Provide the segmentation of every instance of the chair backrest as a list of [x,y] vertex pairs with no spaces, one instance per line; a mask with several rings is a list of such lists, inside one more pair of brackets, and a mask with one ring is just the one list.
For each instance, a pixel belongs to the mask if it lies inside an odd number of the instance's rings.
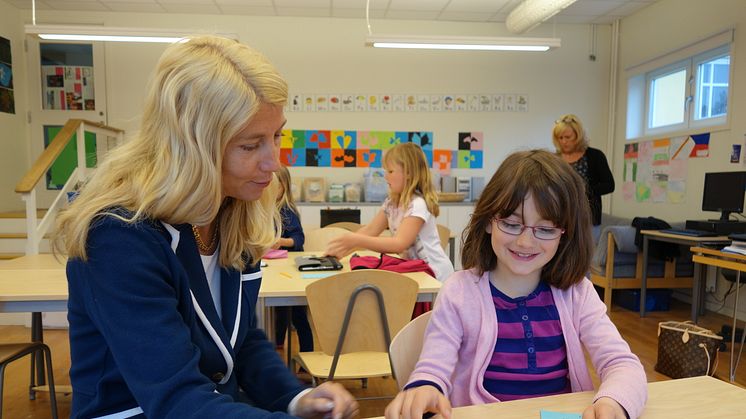
[[447,248],[449,241],[451,233],[450,229],[447,227],[443,225],[439,224],[437,224],[437,228],[440,240],[441,245],[444,250]]
[[[372,285],[378,288],[382,294],[390,336],[395,335],[411,318],[419,287],[416,281],[404,275],[394,272],[370,269],[342,273],[321,279],[308,285],[305,289],[309,308],[313,317],[319,345],[322,351],[328,355],[334,355],[343,325],[348,305],[355,290],[362,286]],[[377,299],[374,292],[364,291],[357,296],[340,353],[367,351],[388,352],[388,343],[384,338],[384,331]]]
[[326,227],[307,231],[305,233],[304,251],[316,252],[326,250],[328,242],[334,238],[349,233],[350,231],[346,229],[337,227]]
[[392,340],[389,352],[393,369],[399,388],[402,389],[407,382],[419,358],[422,348],[425,331],[431,315],[431,311],[422,314],[405,325]]
[[353,222],[343,221],[339,222],[332,223],[324,227],[325,228],[341,228],[347,230],[351,232],[355,232],[359,230],[362,226],[362,224]]

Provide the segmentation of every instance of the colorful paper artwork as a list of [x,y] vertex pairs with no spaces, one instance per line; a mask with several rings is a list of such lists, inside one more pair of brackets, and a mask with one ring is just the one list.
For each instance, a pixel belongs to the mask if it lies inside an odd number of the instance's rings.
[[10,40],[2,37],[0,37],[0,112],[15,114],[15,106],[12,67],[12,60]]
[[624,166],[622,187],[624,200],[629,201],[663,203],[683,203],[686,195],[686,182],[688,161],[689,157],[702,157],[709,154],[709,133],[705,134],[682,137],[664,138],[625,145]]
[[290,112],[441,112],[527,112],[529,108],[529,96],[525,94],[497,94],[483,93],[461,94],[354,94],[347,93],[315,94],[292,93],[284,110]]
[[443,174],[449,174],[452,168],[478,169],[484,166],[483,145],[483,132],[463,132],[458,135],[457,150],[434,149],[433,132],[427,131],[362,131],[340,130],[296,130],[286,129],[281,132],[280,160],[284,165],[291,166],[322,167],[369,167],[378,168],[382,167],[382,158],[384,153],[395,145],[409,142],[420,145],[430,166]]

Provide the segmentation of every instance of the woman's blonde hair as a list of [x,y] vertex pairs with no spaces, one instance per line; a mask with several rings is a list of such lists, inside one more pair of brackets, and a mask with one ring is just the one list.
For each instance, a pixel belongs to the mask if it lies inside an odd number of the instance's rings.
[[573,130],[576,135],[576,143],[579,151],[585,151],[589,146],[589,140],[580,119],[575,115],[571,114],[567,114],[562,116],[556,121],[552,131],[553,143],[557,151],[561,150],[559,138],[565,129],[569,128]]
[[390,149],[384,154],[383,161],[384,168],[390,168],[391,164],[398,164],[402,166],[405,178],[403,189],[401,193],[390,193],[389,196],[394,204],[400,207],[408,207],[414,194],[422,196],[426,203],[428,211],[436,217],[439,215],[439,211],[438,198],[434,188],[430,171],[428,167],[428,162],[426,157],[420,146],[413,143],[403,143],[397,145]]
[[[89,230],[98,216],[111,215],[132,224],[145,219],[159,220],[171,224],[205,225],[216,219],[220,234],[220,266],[244,269],[246,253],[255,261],[277,240],[279,220],[275,205],[277,193],[276,181],[266,189],[257,201],[250,202],[222,197],[222,168],[224,151],[229,140],[246,127],[261,105],[282,107],[287,99],[287,84],[267,59],[256,51],[233,40],[212,36],[202,36],[169,46],[159,59],[145,101],[140,131],[129,141],[109,154],[69,208],[58,215],[55,242],[56,251],[64,249],[71,258],[87,259],[86,243]],[[120,207],[130,211],[131,218],[113,214],[111,210]]]
[[589,269],[592,252],[592,241],[590,208],[585,191],[585,182],[575,170],[557,155],[544,150],[531,150],[513,153],[505,159],[482,192],[467,227],[462,234],[462,264],[465,269],[475,269],[479,275],[494,270],[499,262],[492,246],[491,237],[494,233],[492,219],[508,217],[522,205],[528,193],[532,196],[538,211],[542,218],[565,230],[564,234],[559,238],[559,245],[555,255],[542,269],[540,277],[551,285],[564,290],[581,280]]
[[280,209],[286,206],[290,208],[298,216],[299,212],[292,195],[291,175],[287,167],[283,165],[275,174],[279,183],[283,190],[282,194],[277,198],[277,207]]

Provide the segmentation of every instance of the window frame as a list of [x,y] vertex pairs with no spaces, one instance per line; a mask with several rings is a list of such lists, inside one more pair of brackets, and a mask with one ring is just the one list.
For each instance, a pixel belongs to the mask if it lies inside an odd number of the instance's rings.
[[[712,50],[707,51],[692,57],[693,83],[692,89],[696,91],[693,94],[693,98],[690,102],[691,108],[691,117],[690,126],[696,128],[718,126],[727,124],[732,102],[733,62],[733,56],[730,45],[726,45]],[[698,99],[697,94],[701,88],[698,83],[699,77],[699,66],[704,63],[724,56],[728,56],[730,60],[728,71],[728,81],[726,113],[723,115],[700,119],[696,118],[697,112]]]
[[[687,128],[687,107],[685,104],[690,91],[689,86],[686,86],[688,80],[691,80],[691,60],[683,60],[668,65],[650,72],[646,74],[645,89],[645,116],[643,130],[644,135],[654,135],[667,132],[683,130]],[[674,74],[682,70],[684,71],[684,80],[685,85],[684,94],[684,103],[681,104],[683,110],[682,114],[683,116],[682,122],[653,127],[651,126],[654,109],[652,103],[654,99],[653,94],[653,82],[665,76]]]
[[[667,135],[685,135],[708,130],[712,131],[728,129],[730,125],[732,104],[734,69],[733,51],[734,29],[730,28],[688,45],[683,46],[661,56],[647,60],[639,64],[626,68],[627,94],[627,105],[625,138],[628,143]],[[698,78],[699,66],[704,63],[725,56],[729,56],[726,113],[720,116],[697,119],[698,91],[700,86]],[[675,73],[675,69],[681,69],[686,66],[684,85],[685,93],[683,106],[684,112],[683,122],[655,127],[650,127],[652,120],[653,81],[664,75]]]

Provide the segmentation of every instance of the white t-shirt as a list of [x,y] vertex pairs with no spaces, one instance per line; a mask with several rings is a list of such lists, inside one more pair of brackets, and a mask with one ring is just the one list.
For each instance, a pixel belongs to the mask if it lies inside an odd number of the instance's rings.
[[390,230],[394,236],[404,218],[411,216],[421,218],[424,222],[413,245],[399,256],[405,259],[422,259],[429,264],[439,281],[444,281],[455,271],[452,264],[441,246],[435,217],[428,210],[425,200],[420,196],[413,196],[408,208],[396,207],[388,197],[384,202],[382,208],[386,216]]

